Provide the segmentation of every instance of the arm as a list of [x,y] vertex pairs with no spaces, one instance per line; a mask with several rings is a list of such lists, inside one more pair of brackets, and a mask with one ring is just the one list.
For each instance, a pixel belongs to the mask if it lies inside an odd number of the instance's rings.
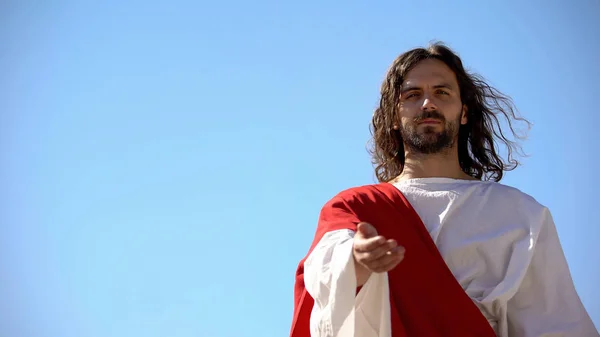
[[[312,337],[333,336],[343,337],[348,336],[389,336],[389,327],[381,326],[382,317],[389,317],[389,293],[387,273],[377,273],[370,276],[366,275],[368,279],[356,297],[356,290],[358,285],[354,259],[352,252],[354,232],[350,230],[337,230],[326,233],[315,247],[304,263],[305,285],[308,292],[315,301],[310,320],[311,331]],[[364,315],[368,311],[368,318]]]
[[[359,270],[357,275],[356,263],[353,250],[357,244],[368,251],[360,254],[360,258],[374,258],[370,241],[379,242],[383,237],[370,238],[377,235],[376,229],[372,227],[372,234],[361,222],[360,215],[367,218],[373,210],[372,206],[367,209],[367,205],[372,205],[374,197],[357,190],[349,190],[339,194],[324,205],[321,211],[313,245],[303,265],[304,289],[314,301],[310,311],[310,329],[312,337],[343,337],[350,336],[373,337],[390,337],[391,331],[388,273],[376,272],[371,275]],[[357,294],[357,286],[365,281],[365,283]]]
[[508,301],[507,307],[508,323],[508,336],[537,337],[590,337],[599,336],[575,289],[551,214],[546,209],[539,236],[535,245],[532,260],[520,287],[514,297]]

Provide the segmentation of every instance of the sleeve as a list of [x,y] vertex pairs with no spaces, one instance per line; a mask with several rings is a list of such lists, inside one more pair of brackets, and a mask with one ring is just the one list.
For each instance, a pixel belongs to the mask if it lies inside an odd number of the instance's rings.
[[599,336],[598,332],[585,309],[576,291],[564,253],[560,243],[555,225],[550,212],[546,209],[542,218],[542,224],[530,264],[519,289],[513,298],[508,301],[507,308],[509,336],[530,337],[590,337]]
[[[387,273],[373,274],[356,295],[357,288],[354,261],[352,254],[353,241],[357,220],[352,217],[351,213],[330,204],[323,210],[318,229],[324,232],[321,238],[311,252],[304,263],[304,278],[306,290],[314,300],[314,304],[310,318],[310,331],[312,337],[341,337],[350,336],[373,337],[391,337],[389,291]],[[349,221],[354,224],[348,228],[340,228],[343,221]],[[338,225],[328,227],[327,223],[333,223]]]

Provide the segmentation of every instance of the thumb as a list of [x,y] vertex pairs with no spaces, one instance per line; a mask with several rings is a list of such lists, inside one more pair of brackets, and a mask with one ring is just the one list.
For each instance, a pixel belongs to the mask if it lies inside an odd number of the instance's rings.
[[357,225],[357,230],[363,237],[368,238],[374,237],[378,235],[377,231],[374,226],[370,224],[365,222],[362,222]]

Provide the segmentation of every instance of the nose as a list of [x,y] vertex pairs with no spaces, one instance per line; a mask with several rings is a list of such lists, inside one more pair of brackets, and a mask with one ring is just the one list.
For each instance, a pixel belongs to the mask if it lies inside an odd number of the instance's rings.
[[422,104],[421,109],[425,111],[436,110],[437,110],[437,107],[433,101],[427,96],[425,96]]

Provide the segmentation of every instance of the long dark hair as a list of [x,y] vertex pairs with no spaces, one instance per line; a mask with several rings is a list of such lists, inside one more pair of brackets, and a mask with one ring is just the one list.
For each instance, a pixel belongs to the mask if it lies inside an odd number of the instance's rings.
[[[503,172],[515,169],[520,163],[512,157],[514,152],[520,153],[519,145],[505,136],[500,124],[498,117],[504,117],[513,136],[518,139],[525,138],[515,132],[513,121],[523,121],[529,129],[530,123],[518,115],[511,99],[486,83],[481,76],[466,72],[461,60],[452,50],[441,43],[435,43],[426,48],[417,48],[401,54],[392,64],[381,87],[380,103],[373,116],[370,129],[372,135],[370,152],[372,156],[377,179],[381,182],[387,182],[398,176],[403,170],[405,159],[403,140],[399,131],[392,127],[400,121],[397,115],[399,103],[401,86],[407,73],[418,63],[426,59],[436,59],[445,63],[456,75],[460,90],[461,102],[467,106],[467,124],[459,126],[458,153],[460,166],[465,173],[477,179],[499,181],[503,178]],[[497,153],[498,142],[505,144],[508,158],[504,159]]]

